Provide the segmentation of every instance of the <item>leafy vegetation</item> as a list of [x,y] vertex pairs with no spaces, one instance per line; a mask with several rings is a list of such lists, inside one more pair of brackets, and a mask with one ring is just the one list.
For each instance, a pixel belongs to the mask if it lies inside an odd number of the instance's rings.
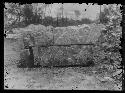
[[75,20],[67,18],[54,18],[50,16],[44,16],[45,14],[43,10],[48,6],[44,4],[39,7],[37,7],[37,4],[26,4],[22,5],[18,3],[5,3],[6,10],[5,8],[4,11],[4,21],[6,21],[5,24],[4,23],[6,30],[7,28],[9,29],[19,27],[25,27],[31,24],[39,25],[37,24],[39,24],[47,26],[52,25],[50,26],[57,27],[63,27],[73,25],[89,24],[93,22],[90,19],[86,18],[85,18],[81,20]]
[[[121,69],[122,71],[122,66],[121,61],[122,61],[121,57],[120,52],[119,50],[121,49],[120,44],[120,39],[122,35],[122,33],[120,25],[121,18],[120,11],[120,7],[118,6],[109,5],[105,10],[103,14],[104,14],[103,19],[102,21],[101,21],[104,25],[105,23],[106,29],[102,31],[100,38],[99,37],[97,44],[96,42],[96,46],[93,49],[94,53],[93,56],[94,54],[94,59],[96,64],[100,66],[98,67],[105,70],[104,74],[105,73],[107,72],[113,79],[114,77],[113,73],[114,74],[118,71],[120,72],[118,73],[117,72],[116,78],[119,73],[120,74],[122,75]],[[119,76],[120,80],[119,78],[120,81],[122,78],[123,77]],[[118,80],[119,79],[116,79],[117,82]],[[105,21],[106,20],[108,21]]]

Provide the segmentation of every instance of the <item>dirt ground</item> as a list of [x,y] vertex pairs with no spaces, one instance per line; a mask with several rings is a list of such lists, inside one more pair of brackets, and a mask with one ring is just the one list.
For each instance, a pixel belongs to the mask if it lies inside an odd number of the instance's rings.
[[[8,89],[31,90],[117,90],[112,82],[103,82],[103,83],[98,80],[99,79],[95,77],[97,76],[91,73],[90,68],[85,67],[79,68],[80,67],[71,68],[73,67],[65,68],[38,68],[30,70],[26,69],[17,68],[16,64],[15,63],[19,58],[19,54],[18,52],[13,50],[13,45],[14,45],[13,41],[9,40],[4,40],[4,89]],[[87,75],[83,72],[88,71]]]

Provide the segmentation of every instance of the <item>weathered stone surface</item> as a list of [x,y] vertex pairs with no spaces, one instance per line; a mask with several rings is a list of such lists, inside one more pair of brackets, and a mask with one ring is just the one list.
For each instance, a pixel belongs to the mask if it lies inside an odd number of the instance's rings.
[[[60,44],[76,44],[91,43],[95,43],[98,39],[101,33],[101,30],[105,27],[102,25],[98,25],[94,24],[77,26],[63,27],[58,27],[54,28],[50,26],[46,27],[41,25],[32,25],[32,24],[25,28],[21,28],[17,30],[15,30],[15,32],[17,35],[19,41],[21,45],[23,45],[25,49],[25,46],[34,46],[33,50],[35,59],[39,59],[41,65],[53,64],[55,64],[51,62],[55,62],[61,64],[63,64],[59,62],[64,62],[62,63],[67,64],[67,60],[71,59],[69,60],[72,62],[74,62],[77,60],[82,60],[77,62],[85,62],[86,58],[90,56],[91,55],[86,47],[83,48],[83,46],[76,46],[66,47],[62,46],[62,47],[57,46],[45,47],[41,47],[41,45],[45,45]],[[70,60],[75,60],[73,61]]]

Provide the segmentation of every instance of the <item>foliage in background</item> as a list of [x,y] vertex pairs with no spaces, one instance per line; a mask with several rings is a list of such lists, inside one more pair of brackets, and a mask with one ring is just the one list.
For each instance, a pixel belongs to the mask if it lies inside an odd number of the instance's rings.
[[101,22],[104,24],[105,24],[106,28],[107,29],[103,30],[101,35],[93,50],[94,50],[94,59],[96,64],[100,66],[99,68],[106,69],[106,73],[107,71],[110,75],[115,76],[112,74],[114,74],[118,71],[120,72],[116,74],[120,76],[116,76],[122,78],[119,74],[123,73],[121,71],[120,69],[120,71],[118,70],[122,67],[121,64],[121,60],[122,62],[121,56],[119,50],[121,49],[120,44],[121,43],[120,39],[122,35],[122,33],[120,25],[121,19],[122,19],[120,11],[120,7],[118,6],[112,5],[108,5],[108,7],[105,7],[103,15]]
[[45,26],[49,26],[50,25],[54,27],[62,27],[67,26],[74,25],[89,24],[93,22],[90,19],[86,18],[84,18],[80,20],[75,20],[67,18],[54,18],[51,16],[45,16],[45,14],[43,10],[48,6],[45,4],[44,4],[39,7],[38,8],[37,3],[29,4],[20,5],[19,3],[5,3],[5,7],[6,7],[4,10],[4,17],[5,25],[4,23],[5,28],[7,28],[11,30],[12,28],[21,27],[25,27],[31,24],[40,24]]

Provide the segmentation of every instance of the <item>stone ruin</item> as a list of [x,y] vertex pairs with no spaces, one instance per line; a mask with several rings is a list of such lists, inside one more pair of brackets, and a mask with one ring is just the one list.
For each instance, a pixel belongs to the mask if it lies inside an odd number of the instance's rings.
[[[61,27],[57,27],[55,28],[51,26],[46,27],[42,25],[34,25],[32,24],[24,28],[18,28],[13,30],[13,32],[17,35],[13,38],[15,38],[18,40],[18,44],[20,48],[20,50],[24,52],[30,45],[33,49],[33,51],[35,64],[39,63],[39,64],[43,66],[46,65],[55,65],[74,64],[81,64],[86,62],[86,59],[92,55],[89,51],[89,50],[93,48],[90,46],[82,46],[76,45],[79,44],[94,43],[99,39],[97,38],[101,35],[101,31],[106,27],[104,25],[100,24],[98,25],[94,24],[77,26]],[[48,45],[65,45],[69,44],[77,44],[70,47],[58,46],[50,46]],[[44,46],[49,46],[49,47],[42,47]]]

